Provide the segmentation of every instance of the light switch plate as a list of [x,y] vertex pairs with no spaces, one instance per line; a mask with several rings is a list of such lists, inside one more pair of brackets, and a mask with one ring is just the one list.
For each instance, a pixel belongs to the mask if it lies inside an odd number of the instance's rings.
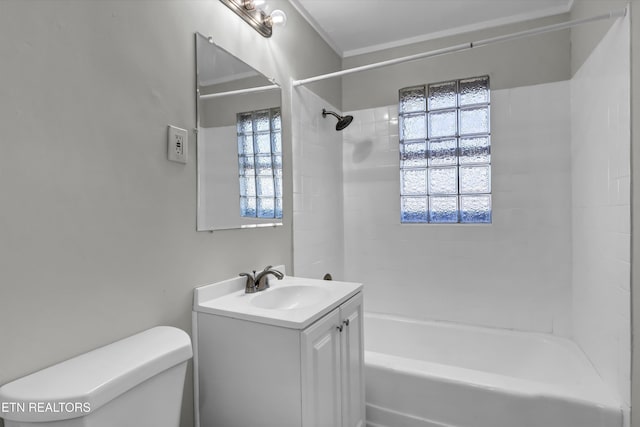
[[188,134],[187,130],[169,125],[168,128],[168,160],[186,164],[188,157]]

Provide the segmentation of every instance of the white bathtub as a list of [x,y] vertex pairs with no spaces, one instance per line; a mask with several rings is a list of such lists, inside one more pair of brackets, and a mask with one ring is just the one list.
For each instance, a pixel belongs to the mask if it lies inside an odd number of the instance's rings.
[[583,353],[572,341],[544,334],[526,333],[437,322],[427,322],[367,313],[365,317],[365,343],[367,426],[373,427],[622,427],[621,404],[611,396]]

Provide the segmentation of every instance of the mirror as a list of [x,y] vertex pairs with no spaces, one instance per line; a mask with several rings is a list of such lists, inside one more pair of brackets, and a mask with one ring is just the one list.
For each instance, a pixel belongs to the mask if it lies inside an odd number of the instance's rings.
[[282,225],[282,179],[281,106],[281,88],[274,82],[215,44],[211,38],[196,33],[197,161],[198,187],[197,230],[202,231]]

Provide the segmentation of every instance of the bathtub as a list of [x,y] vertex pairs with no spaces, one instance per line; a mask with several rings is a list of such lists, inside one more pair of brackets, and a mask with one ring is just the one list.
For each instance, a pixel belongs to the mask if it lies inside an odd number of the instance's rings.
[[419,321],[392,316],[367,313],[365,317],[365,355],[367,426],[374,427],[622,427],[621,403],[612,397],[582,351],[572,341],[544,334],[518,332],[438,322]]

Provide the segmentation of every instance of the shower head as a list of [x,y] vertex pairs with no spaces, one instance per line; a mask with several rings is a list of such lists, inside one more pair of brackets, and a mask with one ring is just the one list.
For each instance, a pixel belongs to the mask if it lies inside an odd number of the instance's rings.
[[336,131],[340,131],[344,129],[352,122],[353,118],[353,116],[349,115],[345,116],[341,116],[334,112],[323,109],[322,111],[322,115],[324,118],[328,114],[332,115],[338,119],[338,121],[336,125]]

